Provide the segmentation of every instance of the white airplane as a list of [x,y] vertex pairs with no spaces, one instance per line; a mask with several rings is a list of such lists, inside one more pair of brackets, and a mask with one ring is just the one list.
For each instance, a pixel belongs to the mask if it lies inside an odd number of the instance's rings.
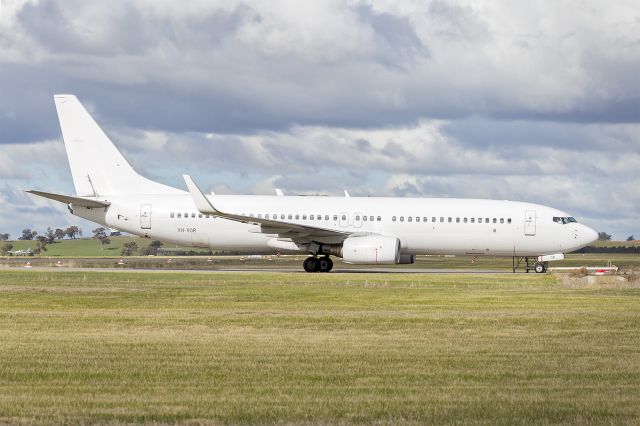
[[281,252],[309,254],[302,266],[308,272],[329,272],[333,265],[332,256],[340,257],[348,264],[409,264],[415,262],[415,256],[429,254],[512,257],[515,264],[524,258],[535,261],[535,272],[545,272],[548,261],[564,258],[563,254],[581,248],[597,239],[597,233],[574,219],[570,214],[553,208],[535,204],[497,200],[367,197],[216,195],[205,195],[188,175],[183,175],[188,192],[149,180],[135,171],[80,103],[74,95],[54,95],[55,102],[76,192],[73,196],[34,191],[27,192],[67,204],[71,213],[110,228],[145,237],[188,246],[237,251],[255,254]]
[[31,256],[33,255],[33,251],[29,248],[27,249],[11,251],[6,252],[11,256],[11,255],[18,256]]

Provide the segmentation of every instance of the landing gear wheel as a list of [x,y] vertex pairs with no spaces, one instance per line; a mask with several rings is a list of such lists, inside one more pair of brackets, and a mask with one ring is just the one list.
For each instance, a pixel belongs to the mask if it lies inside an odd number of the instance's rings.
[[328,256],[323,257],[318,259],[319,265],[319,271],[322,272],[328,272],[332,269],[333,265],[333,262],[329,256]]
[[303,267],[306,272],[318,272],[320,269],[320,263],[319,258],[311,256],[313,257],[308,257],[303,263]]
[[535,272],[538,273],[542,273],[546,272],[546,267],[544,263],[537,263],[535,266]]

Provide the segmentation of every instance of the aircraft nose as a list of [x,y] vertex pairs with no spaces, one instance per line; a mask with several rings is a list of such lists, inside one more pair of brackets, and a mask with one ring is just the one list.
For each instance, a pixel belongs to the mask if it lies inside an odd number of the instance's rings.
[[590,227],[583,225],[583,229],[581,231],[583,241],[585,245],[593,242],[597,240],[598,238],[598,233]]

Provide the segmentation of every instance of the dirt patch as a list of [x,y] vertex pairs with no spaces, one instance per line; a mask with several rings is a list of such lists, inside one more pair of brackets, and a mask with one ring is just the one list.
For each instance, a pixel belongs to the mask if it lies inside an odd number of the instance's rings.
[[579,272],[566,274],[556,274],[556,277],[561,285],[570,288],[640,288],[640,274],[632,270],[621,271],[613,275],[607,275],[597,276]]

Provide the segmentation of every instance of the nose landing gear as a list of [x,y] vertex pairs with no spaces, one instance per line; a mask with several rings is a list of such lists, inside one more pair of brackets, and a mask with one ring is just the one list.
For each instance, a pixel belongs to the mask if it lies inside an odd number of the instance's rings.
[[333,262],[329,256],[320,257],[310,256],[303,262],[303,267],[306,272],[329,272],[333,267]]
[[534,269],[536,273],[542,273],[546,272],[546,266],[544,262],[539,262],[538,264],[537,262],[534,268]]

